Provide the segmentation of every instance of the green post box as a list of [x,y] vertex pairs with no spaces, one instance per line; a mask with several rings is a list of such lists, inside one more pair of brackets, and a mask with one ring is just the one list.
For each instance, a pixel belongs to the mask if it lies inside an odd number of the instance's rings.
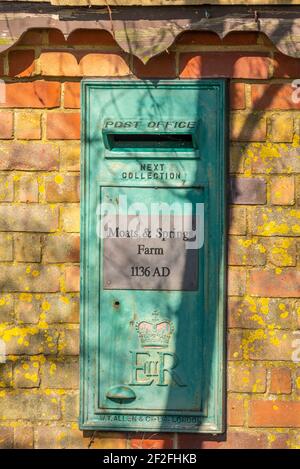
[[223,431],[224,311],[225,201],[226,81],[214,80],[139,81],[127,80],[86,80],[82,87],[81,255],[81,411],[80,424],[82,429],[219,433]]

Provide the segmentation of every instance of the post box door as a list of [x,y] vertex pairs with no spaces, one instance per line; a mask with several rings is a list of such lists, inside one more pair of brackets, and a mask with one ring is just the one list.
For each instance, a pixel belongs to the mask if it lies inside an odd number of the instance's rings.
[[222,432],[223,372],[224,221],[225,213],[224,181],[225,167],[225,82],[221,80],[207,81],[142,82],[124,81],[85,81],[83,85],[83,121],[81,271],[81,428],[93,428],[153,431]]

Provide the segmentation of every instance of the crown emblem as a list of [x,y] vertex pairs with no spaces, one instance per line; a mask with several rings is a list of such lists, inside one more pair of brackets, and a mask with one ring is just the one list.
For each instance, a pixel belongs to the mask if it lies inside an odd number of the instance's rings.
[[138,322],[136,325],[136,329],[138,333],[140,341],[142,347],[147,348],[164,348],[168,347],[170,338],[174,330],[174,326],[172,322],[166,319],[162,319],[158,311],[154,311],[151,316],[151,320],[147,321]]

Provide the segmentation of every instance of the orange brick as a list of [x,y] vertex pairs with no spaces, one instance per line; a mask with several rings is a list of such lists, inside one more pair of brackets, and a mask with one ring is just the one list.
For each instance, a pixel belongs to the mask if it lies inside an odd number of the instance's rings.
[[126,63],[124,54],[103,53],[81,52],[72,53],[70,52],[54,52],[43,52],[40,57],[41,72],[43,75],[54,76],[124,76],[130,73],[129,67]]
[[269,67],[270,59],[266,56],[259,54],[254,54],[235,52],[225,52],[199,53],[196,52],[192,53],[184,53],[180,54],[179,73],[181,78],[219,77],[223,77],[255,79],[267,79],[269,75]]
[[101,53],[88,53],[81,58],[79,66],[79,74],[83,76],[88,76],[115,77],[126,76],[131,74],[129,67],[126,61],[127,60],[125,54]]
[[75,54],[71,52],[42,52],[40,56],[41,75],[58,76],[75,76],[79,74],[79,67],[77,58]]
[[11,112],[1,112],[0,115],[0,138],[3,139],[8,139],[12,138],[13,134],[13,113]]
[[256,84],[251,86],[252,107],[257,110],[288,109],[300,109],[300,104],[293,101],[292,97],[295,90],[291,85],[270,84]]
[[24,77],[33,76],[35,69],[35,62],[34,64],[35,55],[33,50],[13,50],[8,53],[9,69],[9,77]]
[[41,115],[36,113],[23,112],[16,114],[16,125],[15,134],[18,139],[41,139]]
[[253,269],[250,271],[249,286],[249,293],[254,296],[271,297],[300,297],[300,271],[292,268],[287,268],[278,273],[274,270],[267,270]]
[[245,99],[245,85],[242,83],[231,83],[230,88],[230,103],[231,109],[237,110],[240,109],[244,109],[246,104]]
[[53,177],[48,177],[46,181],[45,188],[45,193],[47,202],[79,202],[80,195],[79,190],[79,177],[74,175],[61,176],[60,175]]
[[274,205],[293,205],[295,202],[295,182],[293,177],[285,176],[280,176],[276,177],[273,177],[271,181],[271,203]]
[[78,82],[73,83],[71,82],[67,82],[64,86],[64,107],[67,108],[80,108],[80,83]]
[[296,402],[292,401],[288,402],[276,401],[256,400],[254,401],[250,401],[249,416],[249,426],[252,427],[300,427],[300,401]]
[[163,53],[149,60],[145,65],[138,59],[134,57],[134,72],[137,77],[142,78],[168,78],[176,76],[175,63],[175,53]]
[[65,270],[65,287],[67,292],[78,292],[80,288],[80,270],[79,266],[67,266]]
[[146,437],[138,434],[130,439],[130,448],[135,449],[174,449],[174,443],[172,435],[157,435]]
[[59,139],[66,140],[73,139],[80,139],[80,113],[69,113],[55,112],[47,115],[47,138],[52,140],[53,139]]
[[227,400],[227,421],[229,426],[243,426],[244,424],[244,400],[235,398],[230,396]]
[[281,368],[273,368],[272,367],[271,372],[270,393],[275,394],[290,394],[292,390],[291,371],[289,368],[283,367],[279,367]]
[[5,88],[6,92],[6,98],[4,103],[0,102],[0,107],[31,108],[51,108],[58,107],[60,103],[60,83],[56,82],[49,82],[41,80],[40,81],[17,83],[8,83]]

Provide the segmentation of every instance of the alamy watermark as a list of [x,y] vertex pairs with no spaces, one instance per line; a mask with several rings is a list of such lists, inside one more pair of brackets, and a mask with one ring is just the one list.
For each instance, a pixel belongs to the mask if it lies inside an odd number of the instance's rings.
[[97,236],[102,239],[109,238],[129,238],[138,240],[145,239],[154,239],[164,241],[168,239],[181,239],[185,244],[185,249],[200,249],[204,243],[204,204],[187,202],[181,203],[175,202],[171,204],[164,202],[152,202],[149,206],[142,202],[136,202],[129,205],[126,195],[119,195],[117,203],[109,202],[100,203],[97,208]]
[[300,79],[294,79],[291,85],[294,89],[295,88],[293,92],[292,93],[292,102],[296,104],[300,103]]

